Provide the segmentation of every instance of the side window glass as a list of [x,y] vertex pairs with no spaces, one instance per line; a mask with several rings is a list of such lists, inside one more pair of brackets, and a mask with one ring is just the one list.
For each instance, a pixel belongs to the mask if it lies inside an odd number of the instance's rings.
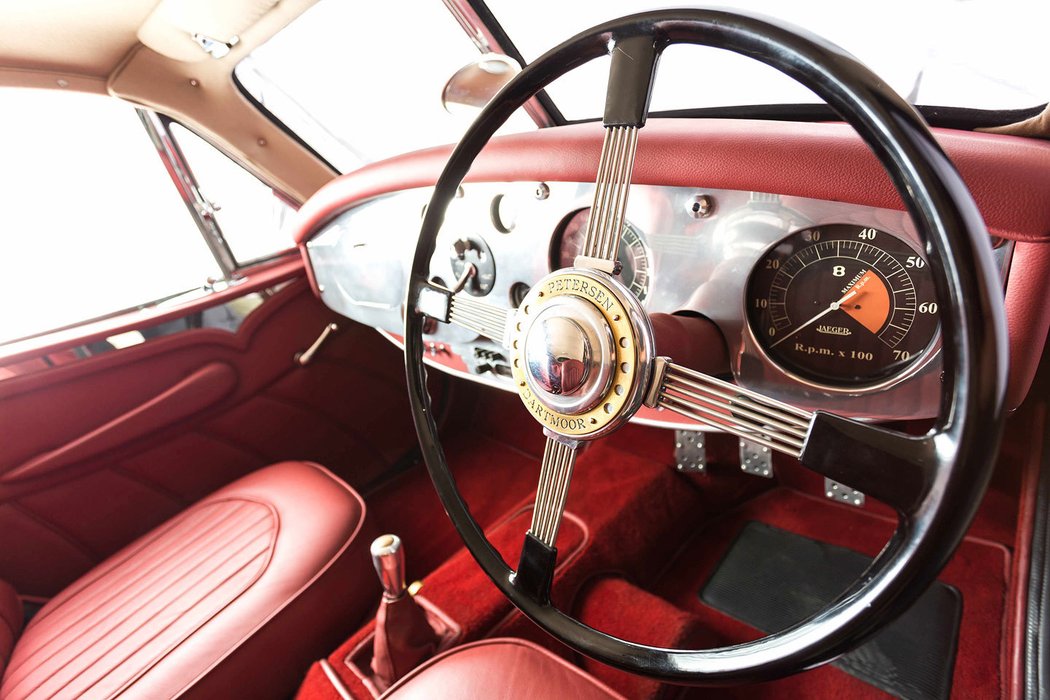
[[0,231],[0,344],[147,305],[202,288],[208,279],[222,275],[133,107],[108,96],[73,92],[0,87],[0,114],[4,114],[0,137],[0,192],[4,193],[3,227]]
[[284,202],[274,191],[234,161],[206,141],[179,124],[171,123],[169,129],[194,175],[201,193],[216,211],[214,215],[225,240],[240,266],[272,257],[293,247],[294,242],[287,224],[295,210]]

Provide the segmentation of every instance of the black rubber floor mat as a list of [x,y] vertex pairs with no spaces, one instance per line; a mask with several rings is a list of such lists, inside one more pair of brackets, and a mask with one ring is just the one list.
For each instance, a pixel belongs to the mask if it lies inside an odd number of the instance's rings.
[[[757,522],[748,522],[700,593],[701,601],[766,633],[778,631],[806,619],[840,595],[870,564],[871,558],[850,550],[819,542]],[[961,596],[955,588],[936,582],[909,610],[870,641],[836,661],[835,666],[895,696],[909,700],[939,700],[950,695],[962,605]]]

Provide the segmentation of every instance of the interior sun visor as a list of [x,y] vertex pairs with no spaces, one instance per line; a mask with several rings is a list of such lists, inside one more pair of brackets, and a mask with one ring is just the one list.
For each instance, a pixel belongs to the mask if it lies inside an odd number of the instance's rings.
[[220,3],[213,0],[161,0],[139,28],[137,35],[142,44],[167,57],[184,62],[195,62],[210,57],[222,59],[238,41],[239,37],[256,23],[277,4],[280,0],[224,0]]

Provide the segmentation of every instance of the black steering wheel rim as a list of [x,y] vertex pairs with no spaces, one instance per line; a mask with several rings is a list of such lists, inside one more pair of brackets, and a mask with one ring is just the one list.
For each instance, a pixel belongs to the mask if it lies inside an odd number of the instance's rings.
[[[522,612],[554,636],[590,657],[623,669],[674,682],[720,684],[768,680],[823,663],[851,649],[905,610],[935,578],[965,534],[991,474],[997,453],[1005,393],[1006,343],[1002,295],[992,260],[987,231],[963,181],[916,111],[852,56],[818,37],[759,17],[707,9],[677,9],[642,13],[606,23],[576,35],[530,64],[485,108],[454,150],[436,186],[424,220],[410,274],[405,325],[406,370],[411,404],[423,455],[442,503],[471,553],[494,583]],[[501,124],[529,98],[559,76],[636,37],[651,37],[658,53],[673,42],[706,45],[752,57],[796,79],[824,99],[853,126],[886,168],[925,242],[941,313],[944,383],[937,423],[925,436],[897,440],[886,451],[908,450],[923,481],[922,497],[901,510],[897,531],[864,576],[826,609],[794,627],[751,642],[712,650],[672,650],[631,643],[594,630],[514,585],[513,572],[487,539],[458,491],[442,450],[425,383],[422,333],[424,317],[414,310],[429,282],[429,267],[444,213],[471,164]],[[813,427],[806,443],[832,442],[850,431],[848,421],[823,431]]]

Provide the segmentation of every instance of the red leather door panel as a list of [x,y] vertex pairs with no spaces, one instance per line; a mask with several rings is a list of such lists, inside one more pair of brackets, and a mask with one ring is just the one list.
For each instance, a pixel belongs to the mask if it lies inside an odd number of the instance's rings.
[[[336,316],[314,298],[303,280],[284,288],[247,317],[236,333],[213,329],[190,330],[45,371],[0,381],[0,534],[0,579],[9,580],[22,595],[49,597],[103,558],[206,494],[256,468],[285,459],[316,460],[358,487],[371,482],[415,445],[405,394],[401,354],[374,331]],[[342,328],[325,344],[310,365],[301,368],[292,358],[311,344],[326,325],[334,321]]]

